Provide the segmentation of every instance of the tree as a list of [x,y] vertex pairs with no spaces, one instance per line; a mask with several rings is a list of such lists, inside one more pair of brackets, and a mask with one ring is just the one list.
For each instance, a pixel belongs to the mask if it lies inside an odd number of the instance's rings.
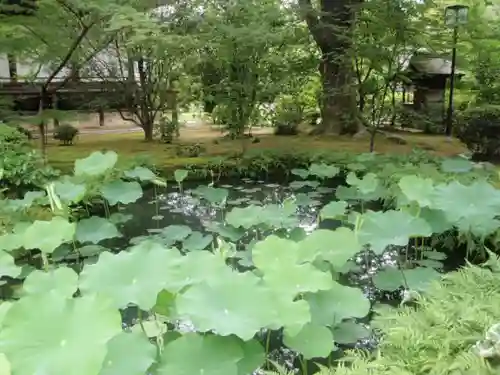
[[352,35],[357,9],[361,4],[361,0],[321,0],[319,9],[315,8],[310,0],[299,0],[300,10],[317,45],[321,54],[319,69],[322,81],[321,109],[322,121],[316,129],[318,133],[333,133],[337,134],[348,133],[353,133],[359,130],[360,126],[356,114],[356,93],[353,86],[353,67],[349,52],[352,45]]

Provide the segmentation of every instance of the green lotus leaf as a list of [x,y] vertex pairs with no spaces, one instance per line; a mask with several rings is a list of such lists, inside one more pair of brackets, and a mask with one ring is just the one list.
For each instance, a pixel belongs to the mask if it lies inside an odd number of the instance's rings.
[[340,172],[340,168],[330,165],[329,165],[322,163],[320,164],[314,163],[310,165],[309,169],[309,173],[310,175],[314,175],[321,179],[333,178],[334,177]]
[[427,178],[422,178],[418,176],[409,175],[402,177],[398,184],[398,185],[406,199],[411,202],[417,202],[420,207],[429,207],[432,205],[432,201],[435,189],[434,184],[432,180]]
[[77,202],[81,201],[84,197],[86,193],[86,186],[83,184],[76,184],[70,181],[56,181],[54,184],[55,193],[58,195],[61,200],[68,202]]
[[77,223],[76,230],[75,239],[82,243],[90,242],[91,243],[96,244],[104,240],[118,237],[122,237],[116,226],[107,219],[95,216],[91,217],[86,219],[81,220]]
[[235,228],[241,227],[247,229],[260,224],[263,222],[263,207],[254,205],[250,205],[244,208],[235,207],[227,213],[225,218],[227,223]]
[[265,272],[268,270],[272,271],[286,265],[294,265],[298,263],[299,259],[299,255],[298,251],[299,247],[297,243],[291,240],[281,238],[275,235],[270,235],[263,240],[256,243],[255,244],[252,249],[252,260],[256,267]]
[[156,354],[156,348],[149,341],[142,332],[136,333],[130,333],[122,332],[110,340],[107,345],[107,353],[102,370],[98,375],[144,375],[155,360]]
[[38,294],[23,298],[13,304],[7,312],[0,333],[0,352],[6,354],[11,364],[13,373],[19,375],[48,374],[86,375],[98,375],[100,371],[107,352],[107,342],[122,331],[120,313],[103,298],[93,295],[72,299],[68,299],[57,294]]
[[301,293],[314,292],[321,290],[327,290],[331,288],[333,283],[331,272],[325,272],[321,271],[308,262],[304,264],[290,265],[285,264],[270,270],[266,269],[264,273],[263,279],[268,286],[278,293],[291,298],[295,297]]
[[78,276],[73,269],[66,267],[60,267],[46,272],[38,270],[34,270],[28,275],[23,284],[23,292],[26,294],[35,294],[54,293],[67,298],[72,297],[78,288]]
[[170,225],[160,230],[159,235],[162,239],[165,245],[169,246],[179,241],[182,241],[188,237],[192,232],[191,228],[185,225]]
[[211,203],[217,205],[224,203],[227,199],[229,192],[227,189],[221,188],[216,188],[209,186],[201,186],[196,189],[192,192],[202,197],[207,200]]
[[370,302],[360,289],[341,285],[335,282],[330,290],[319,291],[315,293],[309,293],[305,296],[305,300],[309,303],[313,323],[320,325],[333,326],[345,319],[352,318],[363,318],[370,312],[371,304]]
[[339,324],[333,329],[333,336],[336,343],[341,344],[353,344],[360,340],[370,337],[371,331],[362,325],[351,321],[347,321]]
[[128,171],[124,171],[124,175],[129,178],[134,179],[138,179],[142,181],[151,181],[156,179],[156,176],[150,169],[143,167],[138,166],[133,169]]
[[174,171],[174,177],[175,181],[179,184],[181,183],[187,178],[189,171],[184,169],[178,169]]
[[362,247],[353,231],[345,227],[340,227],[335,230],[317,229],[299,243],[299,258],[304,261],[312,261],[318,258],[328,261],[334,268],[339,269],[352,257],[357,253],[362,250]]
[[383,212],[378,212],[370,211],[362,215],[362,222],[361,227],[357,233],[359,241],[363,244],[370,244],[373,251],[378,254],[384,252],[387,246],[392,245],[405,246],[411,237],[429,237],[432,233],[431,226],[423,219],[414,217],[407,213],[400,211],[390,210]]
[[336,219],[344,215],[348,206],[348,203],[344,201],[332,201],[323,207],[320,212],[320,217],[322,220],[327,219]]
[[303,179],[307,178],[309,175],[309,171],[304,169],[293,169],[290,171],[291,173],[292,174],[302,178]]
[[157,371],[158,375],[226,375],[239,375],[238,366],[243,357],[244,353],[239,341],[236,337],[208,336],[202,336],[195,333],[188,333],[167,343],[164,348]]
[[292,334],[285,329],[284,334],[283,341],[286,346],[302,354],[305,359],[320,358],[328,357],[335,347],[334,344],[332,332],[326,327],[318,325],[312,323],[308,323],[302,327],[302,329],[297,333],[292,333]]
[[101,188],[101,192],[104,198],[108,201],[110,205],[115,205],[119,203],[128,204],[135,202],[143,196],[143,191],[141,186],[138,182],[134,181],[126,182],[121,180],[117,180],[106,184]]
[[213,235],[204,235],[200,232],[193,232],[190,236],[183,241],[182,246],[183,250],[190,251],[195,251],[202,250],[208,247],[212,243],[213,239]]
[[202,283],[191,286],[187,291],[179,295],[177,299],[176,309],[179,315],[192,321],[197,331],[204,332],[214,330],[217,334],[225,336],[233,334],[246,341],[251,339],[260,329],[269,325],[275,320],[276,309],[273,308],[273,297],[265,287],[259,284],[260,279],[251,273],[233,273],[210,283]]
[[59,246],[64,243],[71,241],[75,234],[75,223],[71,223],[61,217],[57,216],[48,221],[36,221],[27,228],[24,234],[23,241],[23,247],[26,249],[39,249],[45,253],[51,253]]
[[181,262],[181,255],[176,249],[167,249],[157,245],[147,249],[136,248],[131,251],[123,251],[117,254],[105,252],[100,255],[96,264],[85,266],[80,276],[80,289],[82,294],[91,293],[98,293],[111,298],[116,308],[124,308],[130,303],[135,304],[144,310],[149,310],[155,305],[158,293],[165,288],[168,273]]
[[15,262],[14,258],[8,253],[4,251],[0,250],[0,277],[7,276],[12,278],[16,278],[20,276],[22,269],[22,268],[16,265]]
[[466,159],[461,157],[459,158],[448,158],[442,161],[441,168],[443,172],[452,173],[465,173],[471,171],[474,167],[473,163]]
[[104,153],[99,151],[95,151],[87,157],[83,159],[75,160],[74,171],[75,176],[98,176],[103,174],[114,167],[118,160],[118,156],[116,152],[112,151],[108,151]]
[[377,176],[373,173],[368,173],[362,177],[364,178],[359,179],[354,172],[349,172],[346,178],[346,182],[350,185],[356,187],[358,191],[362,194],[369,194],[375,192],[379,186],[379,181]]

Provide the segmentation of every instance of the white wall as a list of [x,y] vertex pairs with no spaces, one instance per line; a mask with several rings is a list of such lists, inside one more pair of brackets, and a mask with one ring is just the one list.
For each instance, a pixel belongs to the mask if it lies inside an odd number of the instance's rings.
[[[124,78],[128,76],[128,71],[124,56],[120,56],[122,63],[121,70],[116,51],[113,45],[108,48],[98,53],[92,61],[81,69],[80,73],[82,80],[89,79],[100,80],[100,77],[112,76],[119,78]],[[49,77],[52,71],[46,66],[40,68],[39,64],[27,61],[18,61],[17,65],[18,81],[22,81],[25,79],[33,80],[34,77],[37,80],[43,80]],[[9,69],[7,56],[0,54],[0,80],[9,80]],[[70,73],[70,69],[64,67],[55,77],[55,81],[63,79]],[[135,74],[137,77],[137,72],[135,68]]]

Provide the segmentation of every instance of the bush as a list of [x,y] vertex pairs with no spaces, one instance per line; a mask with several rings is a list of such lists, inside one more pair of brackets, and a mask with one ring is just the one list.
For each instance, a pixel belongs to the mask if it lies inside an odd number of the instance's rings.
[[402,128],[410,128],[423,130],[422,131],[427,134],[440,134],[444,132],[444,128],[441,114],[438,116],[434,115],[424,112],[420,111],[416,111],[412,108],[407,108],[409,107],[403,105],[396,110],[396,117],[397,121]]
[[500,106],[490,105],[470,108],[462,112],[457,122],[456,133],[458,137],[468,148],[472,153],[474,160],[497,160],[500,155]]
[[488,262],[488,267],[468,266],[463,269],[446,275],[443,282],[432,285],[427,291],[425,297],[419,299],[416,307],[406,307],[401,309],[384,308],[373,323],[385,334],[380,345],[377,358],[372,360],[358,351],[354,356],[352,366],[322,371],[320,375],[399,375],[464,374],[484,375],[500,373],[500,367],[496,358],[492,360],[481,358],[477,353],[475,344],[480,340],[486,348],[485,334],[492,326],[500,322],[500,305],[494,302],[500,300],[500,262],[494,255]]
[[9,195],[14,196],[23,197],[24,193],[34,187],[41,187],[51,178],[58,175],[53,169],[44,165],[42,157],[39,153],[32,149],[27,136],[15,127],[7,125],[0,125],[0,169],[2,173],[0,181],[0,189],[6,189]]
[[76,137],[78,133],[78,129],[68,124],[63,124],[61,125],[55,129],[53,136],[54,139],[59,140],[65,145],[72,145],[75,137]]
[[283,101],[277,106],[276,111],[273,122],[275,129],[275,135],[298,135],[298,128],[304,119],[304,112],[302,106],[292,100],[293,101]]
[[27,132],[24,128],[10,125],[6,124],[0,124],[0,145],[2,148],[7,147],[11,147],[14,145],[24,145],[28,144],[29,139],[30,139],[26,133]]

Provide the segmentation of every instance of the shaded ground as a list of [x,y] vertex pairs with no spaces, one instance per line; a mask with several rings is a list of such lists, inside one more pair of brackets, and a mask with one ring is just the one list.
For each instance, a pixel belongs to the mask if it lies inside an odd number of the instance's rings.
[[[253,144],[251,140],[239,140],[233,141],[221,138],[221,132],[206,125],[194,128],[185,128],[181,130],[181,139],[173,145],[164,144],[157,142],[145,143],[141,132],[132,132],[117,134],[80,134],[74,146],[62,146],[56,141],[50,140],[47,150],[49,162],[56,167],[63,168],[71,168],[74,160],[88,156],[92,151],[100,151],[111,150],[115,151],[123,158],[147,157],[160,167],[172,167],[195,163],[204,163],[208,157],[233,155],[244,150],[282,150],[287,152],[316,151],[349,152],[360,153],[369,151],[369,141],[367,137],[359,138],[331,136],[325,136],[315,137],[306,135],[292,136],[273,136],[269,128],[256,129],[252,132],[261,141]],[[419,134],[398,134],[407,144],[399,144],[382,136],[377,136],[375,144],[375,151],[381,153],[408,153],[417,148],[424,149],[432,153],[445,156],[459,154],[467,150],[457,139],[448,140],[445,136],[431,136]],[[185,144],[196,143],[203,145],[207,150],[198,157],[192,158],[180,158],[175,154],[179,143]]]

